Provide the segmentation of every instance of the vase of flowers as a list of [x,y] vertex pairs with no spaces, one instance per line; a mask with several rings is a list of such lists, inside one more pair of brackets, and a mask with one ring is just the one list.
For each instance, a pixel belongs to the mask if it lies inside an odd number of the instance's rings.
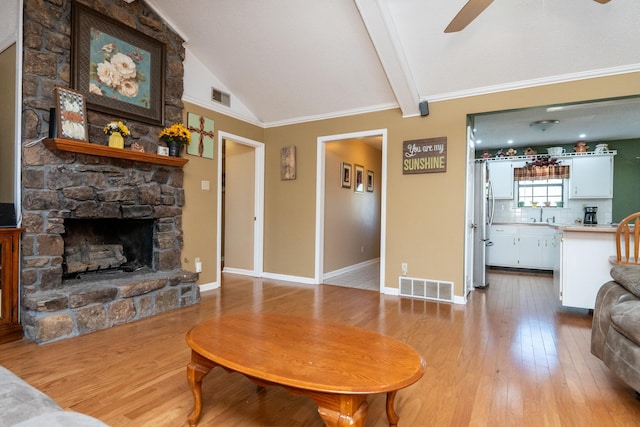
[[175,157],[180,157],[183,145],[191,144],[191,132],[181,123],[176,123],[162,130],[159,135],[159,138],[166,143],[169,150],[169,155]]
[[115,122],[111,122],[104,127],[104,133],[109,136],[109,141],[108,143],[109,147],[124,149],[124,136],[130,135],[130,132],[126,125],[121,121],[117,121]]

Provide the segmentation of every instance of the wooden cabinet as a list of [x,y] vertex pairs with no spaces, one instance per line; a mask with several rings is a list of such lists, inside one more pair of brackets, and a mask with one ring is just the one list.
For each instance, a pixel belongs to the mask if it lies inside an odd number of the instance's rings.
[[592,155],[594,156],[577,157],[573,158],[570,164],[569,193],[569,198],[576,199],[613,198],[613,182],[614,160],[613,155]]
[[19,239],[22,229],[8,228],[0,228],[0,343],[21,339],[23,335],[22,327],[19,322],[19,292],[18,288],[19,278]]

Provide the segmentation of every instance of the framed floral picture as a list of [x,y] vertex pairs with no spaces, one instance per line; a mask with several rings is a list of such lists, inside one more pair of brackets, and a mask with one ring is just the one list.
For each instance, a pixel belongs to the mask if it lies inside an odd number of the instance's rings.
[[351,184],[352,178],[351,179],[352,171],[352,165],[349,163],[345,162],[341,162],[341,187],[344,188],[351,188]]
[[82,141],[88,141],[88,129],[86,117],[86,110],[84,96],[77,92],[65,88],[57,87],[55,90],[55,118],[50,119],[50,126],[54,127],[55,131],[50,132],[51,136],[61,138]]
[[164,121],[164,85],[165,47],[163,43],[77,2],[73,2],[72,15],[72,82],[74,89],[85,96],[88,109],[98,111],[155,125],[162,125]]

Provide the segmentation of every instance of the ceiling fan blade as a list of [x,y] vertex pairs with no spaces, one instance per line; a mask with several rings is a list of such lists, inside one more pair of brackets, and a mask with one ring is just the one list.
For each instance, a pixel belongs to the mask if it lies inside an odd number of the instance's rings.
[[493,0],[468,0],[467,2],[450,23],[444,31],[446,33],[457,32],[462,30],[493,2]]

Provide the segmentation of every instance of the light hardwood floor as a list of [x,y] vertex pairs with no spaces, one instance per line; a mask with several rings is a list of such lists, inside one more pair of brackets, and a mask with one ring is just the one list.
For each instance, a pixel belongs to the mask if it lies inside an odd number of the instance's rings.
[[[442,426],[627,426],[640,425],[640,402],[635,399],[634,392],[613,376],[589,351],[591,317],[586,311],[561,309],[553,296],[551,278],[493,273],[489,289],[473,291],[466,306],[386,296],[371,291],[326,285],[314,286],[226,275],[221,289],[204,293],[201,304],[88,335],[39,346],[26,340],[0,345],[0,363],[52,397],[65,408],[90,414],[113,426],[184,426],[193,403],[185,374],[190,355],[183,336],[197,322],[220,314],[261,310],[328,319],[362,327],[399,338],[420,351],[428,365],[424,376],[418,383],[399,392],[395,402],[401,427]],[[258,393],[253,383],[238,374],[229,374],[218,368],[203,379],[204,406],[200,426],[323,426],[313,401],[272,386]],[[384,395],[371,396],[367,426],[386,427]]]

